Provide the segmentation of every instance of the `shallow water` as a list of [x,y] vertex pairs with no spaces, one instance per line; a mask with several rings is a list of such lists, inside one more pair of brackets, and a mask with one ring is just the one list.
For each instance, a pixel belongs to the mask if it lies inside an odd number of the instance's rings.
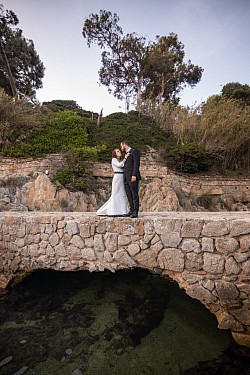
[[137,375],[152,374],[156,375],[237,374],[241,375],[250,374],[250,350],[236,345],[229,331],[218,330],[215,317],[199,302],[190,298],[174,282],[141,270],[121,271],[114,274],[107,272],[89,274],[87,271],[71,272],[38,271],[28,276],[22,283],[6,292],[0,299],[0,362],[5,358],[11,356],[12,360],[0,368],[0,374],[11,375],[24,367],[28,367],[24,374],[48,375],[115,374]]

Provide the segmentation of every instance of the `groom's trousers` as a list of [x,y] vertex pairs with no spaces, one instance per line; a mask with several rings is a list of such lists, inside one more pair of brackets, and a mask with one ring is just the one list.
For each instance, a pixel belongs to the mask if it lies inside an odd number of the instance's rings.
[[139,211],[139,196],[138,192],[139,184],[139,180],[137,180],[134,182],[129,181],[126,179],[125,178],[124,185],[126,194],[129,202],[130,210],[133,211]]

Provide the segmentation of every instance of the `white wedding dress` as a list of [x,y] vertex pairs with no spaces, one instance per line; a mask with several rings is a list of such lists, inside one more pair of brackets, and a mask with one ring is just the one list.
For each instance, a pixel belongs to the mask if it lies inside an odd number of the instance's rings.
[[128,206],[126,194],[124,186],[124,179],[123,170],[124,164],[123,162],[119,162],[116,158],[112,158],[111,164],[114,171],[114,174],[112,182],[112,191],[111,196],[107,202],[101,207],[97,211],[97,215],[102,216],[119,216],[124,215],[128,213]]

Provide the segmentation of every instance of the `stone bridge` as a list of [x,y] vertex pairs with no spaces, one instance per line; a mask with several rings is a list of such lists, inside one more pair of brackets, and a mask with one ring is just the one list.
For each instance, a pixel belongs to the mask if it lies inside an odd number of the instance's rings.
[[234,338],[239,344],[250,346],[250,216],[249,212],[215,212],[191,213],[183,212],[141,213],[138,219],[115,217],[97,217],[94,213],[0,212],[0,287],[4,288],[22,278],[27,274],[38,269],[103,271],[107,269],[113,272],[123,269],[132,269],[138,267],[174,280],[185,290],[187,294],[203,303],[217,317],[219,329],[231,329]]

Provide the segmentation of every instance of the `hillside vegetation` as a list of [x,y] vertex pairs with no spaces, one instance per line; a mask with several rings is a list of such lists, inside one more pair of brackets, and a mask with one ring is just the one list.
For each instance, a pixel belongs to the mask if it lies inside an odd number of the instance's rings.
[[231,173],[237,171],[243,174],[249,174],[250,168],[250,106],[240,100],[219,95],[211,97],[202,105],[192,108],[166,103],[156,106],[146,101],[141,104],[141,114],[134,110],[127,113],[114,113],[103,118],[99,125],[97,121],[98,114],[83,110],[76,102],[59,100],[45,103],[41,105],[33,105],[23,100],[14,100],[0,92],[0,151],[3,156],[16,157],[38,156],[48,153],[64,153],[70,165],[70,169],[77,175],[83,173],[82,166],[85,160],[110,160],[112,150],[120,145],[121,140],[128,139],[133,147],[139,148],[142,153],[147,151],[149,146],[157,150],[170,168],[183,173],[197,173],[212,170],[222,173]]

